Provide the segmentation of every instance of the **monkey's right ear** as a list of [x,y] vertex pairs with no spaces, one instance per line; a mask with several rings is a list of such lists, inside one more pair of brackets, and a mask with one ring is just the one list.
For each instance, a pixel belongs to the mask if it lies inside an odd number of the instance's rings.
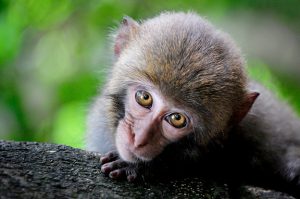
[[232,120],[234,123],[235,124],[239,123],[247,114],[251,108],[255,101],[259,95],[259,93],[257,92],[250,92],[252,93],[248,93],[245,98],[244,101],[241,106],[237,108],[238,109],[234,111],[232,118]]
[[115,38],[114,49],[114,53],[116,57],[118,57],[127,45],[129,42],[136,34],[138,32],[139,24],[131,18],[127,16],[125,17],[124,17],[118,30]]

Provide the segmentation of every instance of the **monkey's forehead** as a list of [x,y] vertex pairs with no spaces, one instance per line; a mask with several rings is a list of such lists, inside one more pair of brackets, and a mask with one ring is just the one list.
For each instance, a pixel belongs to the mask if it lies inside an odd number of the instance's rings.
[[[199,53],[203,52],[204,54],[217,48],[220,50],[228,48],[234,48],[235,46],[231,40],[226,34],[219,31],[207,21],[200,17],[200,16],[193,13],[164,13],[156,17],[148,20],[141,24],[138,29],[139,29],[136,39],[137,39],[141,46],[145,46],[145,49],[152,49],[156,52],[161,51],[158,49],[168,50],[173,54],[178,53],[180,56],[184,48],[191,52],[195,51]],[[230,43],[227,45],[224,43]],[[162,51],[165,53],[168,51]]]
[[[243,69],[242,69],[244,62],[239,50],[231,39],[225,34],[217,30],[210,24],[199,16],[193,13],[164,13],[141,24],[139,33],[135,40],[131,43],[136,47],[134,47],[139,53],[141,59],[145,60],[145,64],[141,66],[157,70],[158,73],[174,73],[178,75],[189,76],[190,82],[196,74],[202,73],[204,75],[208,75],[220,73],[219,76],[229,73],[243,73]],[[196,77],[197,81],[200,78]],[[169,76],[174,77],[174,75]]]

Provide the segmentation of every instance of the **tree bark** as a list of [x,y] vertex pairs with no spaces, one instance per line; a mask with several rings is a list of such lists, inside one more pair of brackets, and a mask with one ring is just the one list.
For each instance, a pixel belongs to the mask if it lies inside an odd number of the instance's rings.
[[[232,198],[229,190],[228,185],[196,177],[168,181],[129,183],[126,181],[114,181],[103,175],[100,170],[99,156],[101,155],[66,146],[46,143],[0,141],[0,198],[223,198]],[[248,198],[294,198],[283,193],[252,187],[243,187],[240,190],[241,197]]]

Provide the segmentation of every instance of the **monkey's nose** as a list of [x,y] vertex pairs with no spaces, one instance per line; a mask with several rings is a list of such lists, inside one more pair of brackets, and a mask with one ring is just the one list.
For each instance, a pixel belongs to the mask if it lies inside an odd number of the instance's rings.
[[156,124],[155,121],[154,121],[150,119],[150,120],[145,121],[138,124],[137,123],[133,130],[134,132],[134,144],[133,144],[135,148],[140,148],[145,146],[149,144],[151,141],[155,133],[154,134]]
[[149,141],[145,140],[134,139],[134,147],[137,148],[141,148],[147,145],[149,143],[147,142]]
[[151,131],[147,130],[148,129],[144,129],[142,130],[141,130],[135,133],[133,140],[134,142],[133,144],[135,148],[139,148],[143,147],[147,145],[151,139],[152,135]]

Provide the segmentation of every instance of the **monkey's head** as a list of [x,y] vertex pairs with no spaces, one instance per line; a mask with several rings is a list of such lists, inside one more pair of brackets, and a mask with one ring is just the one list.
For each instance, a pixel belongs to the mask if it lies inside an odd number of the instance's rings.
[[205,20],[192,13],[164,13],[152,19],[139,23],[127,17],[123,21],[114,38],[114,50],[116,59],[106,91],[113,105],[109,108],[116,134],[116,146],[121,157],[126,161],[132,162],[141,161],[149,161],[161,154],[169,144],[179,142],[187,137],[192,137],[198,145],[204,145],[216,137],[226,134],[230,128],[240,122],[247,113],[258,95],[258,93],[251,93],[246,90],[246,78],[243,67],[244,62],[237,47],[227,35],[217,30]]

